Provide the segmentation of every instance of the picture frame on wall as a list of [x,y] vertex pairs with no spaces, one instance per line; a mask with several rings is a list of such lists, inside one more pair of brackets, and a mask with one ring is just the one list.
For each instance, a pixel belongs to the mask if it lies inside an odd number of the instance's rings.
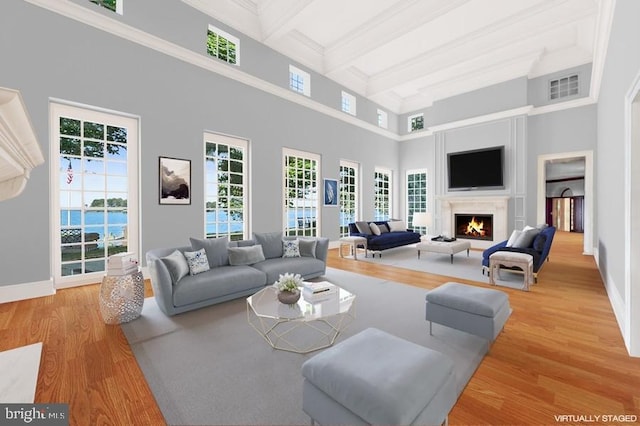
[[338,206],[338,196],[339,198],[338,189],[338,181],[334,179],[324,179],[324,192],[323,190],[324,198],[324,206]]
[[161,156],[159,159],[159,203],[162,205],[187,205],[191,204],[191,161],[189,160]]

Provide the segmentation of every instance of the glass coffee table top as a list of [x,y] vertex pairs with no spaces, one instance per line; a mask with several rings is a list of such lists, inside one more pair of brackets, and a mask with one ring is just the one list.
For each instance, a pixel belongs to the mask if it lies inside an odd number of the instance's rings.
[[340,287],[328,283],[336,290],[329,294],[309,300],[303,294],[296,304],[289,305],[279,302],[277,298],[277,289],[273,286],[267,287],[247,298],[247,311],[248,321],[256,330],[273,348],[283,350],[300,353],[306,353],[330,346],[334,343],[339,334],[354,318],[355,295]]

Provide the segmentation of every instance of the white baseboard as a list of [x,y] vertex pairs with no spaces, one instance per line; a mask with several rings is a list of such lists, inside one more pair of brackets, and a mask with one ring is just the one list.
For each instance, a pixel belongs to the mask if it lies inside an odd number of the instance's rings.
[[598,247],[594,247],[594,258],[599,272],[612,307],[615,316],[623,338],[628,349],[628,343],[625,338],[626,334],[625,313],[625,304],[624,299],[618,290],[613,279],[610,275],[604,276],[600,267]]
[[11,285],[0,286],[0,303],[6,303],[15,301],[24,300],[40,297],[54,295],[56,292],[52,279],[43,281]]

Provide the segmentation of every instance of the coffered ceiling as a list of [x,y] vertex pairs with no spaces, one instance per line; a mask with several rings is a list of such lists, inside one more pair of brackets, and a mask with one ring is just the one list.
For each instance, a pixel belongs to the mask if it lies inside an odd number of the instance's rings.
[[414,111],[431,105],[434,101],[523,76],[534,77],[595,61],[599,43],[608,36],[608,27],[601,22],[612,2],[608,0],[182,0],[188,4],[297,61],[301,64],[327,77],[397,113]]

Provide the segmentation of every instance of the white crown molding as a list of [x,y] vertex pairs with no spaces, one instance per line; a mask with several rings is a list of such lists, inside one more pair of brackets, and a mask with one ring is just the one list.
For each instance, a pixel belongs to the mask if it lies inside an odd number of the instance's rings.
[[265,81],[243,71],[238,68],[194,52],[190,50],[130,26],[77,4],[69,2],[52,2],[48,0],[23,0],[32,4],[101,30],[175,58],[215,73],[230,79],[263,91],[364,129],[396,141],[397,135],[392,132],[361,120],[287,89]]
[[532,116],[574,108],[590,105],[597,103],[597,100],[590,96],[559,103],[537,107],[532,108],[528,115]]
[[54,295],[56,291],[53,284],[53,280],[51,279],[45,281],[24,283],[20,284],[0,286],[0,304],[16,301]]
[[599,0],[599,8],[598,19],[596,26],[594,45],[590,91],[590,96],[597,101],[599,94],[609,40],[615,9],[616,0]]

